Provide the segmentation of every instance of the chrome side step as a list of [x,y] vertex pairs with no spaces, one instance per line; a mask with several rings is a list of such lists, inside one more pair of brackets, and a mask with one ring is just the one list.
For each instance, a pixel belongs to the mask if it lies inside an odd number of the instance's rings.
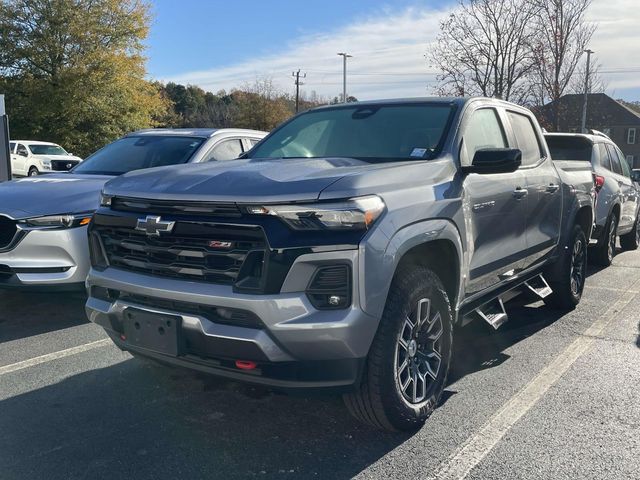
[[474,313],[488,323],[496,330],[504,323],[508,320],[508,316],[505,310],[503,302],[501,298],[497,298],[475,310]]
[[539,298],[543,299],[552,293],[552,289],[541,274],[524,283],[525,288],[526,287]]

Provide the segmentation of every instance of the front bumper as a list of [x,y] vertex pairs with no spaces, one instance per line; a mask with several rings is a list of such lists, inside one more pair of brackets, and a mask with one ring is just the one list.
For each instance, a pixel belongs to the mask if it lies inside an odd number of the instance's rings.
[[40,288],[47,287],[81,288],[85,281],[89,270],[89,256],[87,236],[87,226],[67,229],[53,230],[31,230],[22,237],[15,247],[8,251],[0,253],[0,288],[7,288],[16,287],[20,288],[33,287]]
[[[231,286],[218,285],[157,277],[111,268],[101,271],[91,270],[87,283],[89,295],[86,308],[89,320],[104,327],[118,347],[163,361],[249,382],[287,388],[310,387],[344,387],[356,383],[378,326],[378,319],[367,314],[360,308],[357,273],[352,283],[352,306],[339,310],[316,310],[304,292],[317,267],[338,262],[350,264],[352,272],[358,272],[358,250],[343,250],[302,255],[296,260],[285,280],[279,295],[235,294]],[[168,355],[131,345],[123,334],[123,325],[129,308],[179,317],[181,325],[179,334],[185,341],[177,355]],[[211,308],[232,309],[248,313],[259,320],[259,326],[250,327],[212,321],[208,314]],[[235,360],[256,362],[257,368],[249,372],[235,367]]]

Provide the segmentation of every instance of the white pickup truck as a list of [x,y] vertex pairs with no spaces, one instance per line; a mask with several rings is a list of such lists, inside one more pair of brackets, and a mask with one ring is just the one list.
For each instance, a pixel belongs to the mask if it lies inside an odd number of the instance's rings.
[[55,172],[68,171],[82,161],[82,159],[69,153],[60,146],[56,144],[48,142],[17,140],[10,142],[11,166],[13,176],[36,176],[44,172]]

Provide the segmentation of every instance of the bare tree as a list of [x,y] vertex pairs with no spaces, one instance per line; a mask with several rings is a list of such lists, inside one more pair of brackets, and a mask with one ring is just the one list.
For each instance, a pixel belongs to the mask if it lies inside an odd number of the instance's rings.
[[[597,58],[592,56],[589,75],[589,93],[604,93],[608,86],[608,82],[601,75],[602,65],[598,62]],[[584,93],[586,70],[586,61],[580,63],[576,68],[568,86],[567,91],[571,93]]]
[[[539,89],[535,89],[537,105],[542,105],[549,101],[553,102],[559,99],[566,91],[571,83],[584,51],[588,44],[596,28],[595,24],[585,22],[585,14],[592,0],[539,0],[540,9],[534,24],[537,35],[537,43],[534,49],[535,58],[534,83],[539,85]],[[558,127],[557,101],[552,110],[554,128]]]
[[443,72],[438,76],[438,93],[445,95],[479,95],[501,98],[518,102],[523,102],[532,94],[525,80],[536,64],[533,49],[535,39],[533,25],[541,7],[538,0],[459,0],[458,8],[441,22],[439,35],[435,47],[430,56],[433,64]]

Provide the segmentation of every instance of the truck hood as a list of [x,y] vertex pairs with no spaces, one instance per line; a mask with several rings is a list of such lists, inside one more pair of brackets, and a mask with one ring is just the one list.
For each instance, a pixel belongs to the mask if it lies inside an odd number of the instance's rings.
[[105,192],[112,195],[120,195],[138,198],[149,198],[169,200],[192,200],[247,203],[256,202],[269,203],[305,201],[317,200],[322,191],[343,177],[369,171],[395,167],[404,162],[391,162],[374,164],[351,158],[335,158],[313,159],[297,158],[269,160],[245,159],[224,162],[166,167],[128,173],[109,182],[105,188]]
[[39,216],[69,213],[78,213],[96,210],[99,204],[99,194],[104,184],[113,177],[107,176],[63,174],[49,174],[40,176],[26,178],[0,183],[0,214],[16,219],[20,219]]

